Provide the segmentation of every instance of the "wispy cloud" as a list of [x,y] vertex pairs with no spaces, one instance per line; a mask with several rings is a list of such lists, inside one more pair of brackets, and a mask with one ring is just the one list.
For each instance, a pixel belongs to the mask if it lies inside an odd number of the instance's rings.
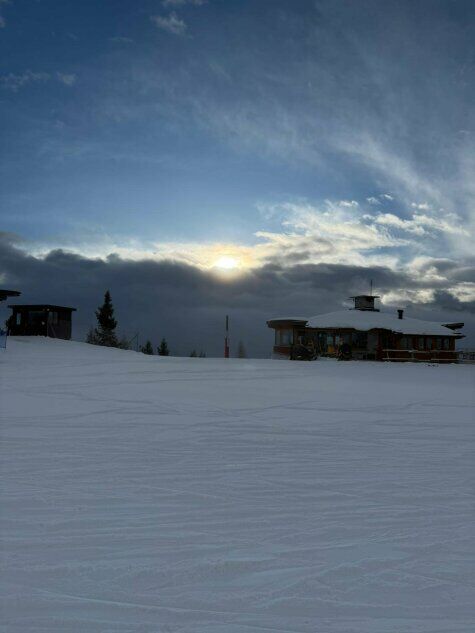
[[26,85],[33,83],[45,83],[51,79],[51,74],[44,72],[35,72],[28,70],[23,73],[19,74],[10,73],[5,75],[0,76],[0,85],[4,88],[16,92]]
[[10,73],[0,76],[0,86],[3,88],[12,92],[17,92],[24,87],[30,84],[39,84],[48,82],[53,79],[55,79],[61,83],[69,87],[73,86],[76,81],[76,75],[74,74],[64,73],[58,72],[54,75],[47,72],[36,72],[28,70],[23,73],[18,74]]
[[165,16],[155,15],[150,18],[157,28],[168,32],[177,35],[184,35],[187,28],[186,23],[182,19],[178,17],[176,13],[172,12],[169,16]]
[[63,73],[58,72],[56,75],[57,79],[62,83],[67,86],[72,86],[76,83],[77,77],[75,74]]
[[461,224],[461,220],[456,214],[450,213],[440,216],[429,216],[425,214],[413,214],[411,219],[404,219],[391,213],[382,213],[375,216],[365,215],[365,219],[373,221],[377,224],[391,227],[419,235],[425,235],[434,232],[439,232],[447,234],[456,235],[469,236],[469,231]]
[[411,207],[414,208],[419,209],[417,210],[429,211],[431,207],[430,206],[429,204],[425,202],[423,203],[413,203],[415,202],[411,203]]

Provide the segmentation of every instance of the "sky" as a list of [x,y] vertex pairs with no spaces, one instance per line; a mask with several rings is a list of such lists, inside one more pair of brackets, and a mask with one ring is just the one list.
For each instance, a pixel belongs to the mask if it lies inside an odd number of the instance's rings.
[[123,334],[159,341],[165,335],[177,355],[199,347],[211,355],[221,354],[224,315],[230,313],[233,345],[241,338],[252,356],[269,354],[273,336],[264,323],[271,317],[297,313],[308,316],[348,306],[348,295],[368,291],[371,279],[386,311],[403,306],[412,317],[466,322],[467,345],[475,346],[475,263],[473,244],[475,221],[475,4],[470,0],[353,1],[335,0],[109,0],[105,2],[62,0],[0,0],[0,285],[21,290],[23,301],[76,305],[74,337],[83,339],[106,288],[110,288]]

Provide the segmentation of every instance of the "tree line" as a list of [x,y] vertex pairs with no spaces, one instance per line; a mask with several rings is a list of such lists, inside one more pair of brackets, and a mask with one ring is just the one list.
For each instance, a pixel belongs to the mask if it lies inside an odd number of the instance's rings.
[[[125,349],[130,349],[130,341],[125,337],[119,337],[116,331],[118,323],[114,313],[114,308],[109,289],[104,294],[104,302],[95,312],[97,323],[95,327],[91,327],[86,338],[87,343],[95,345]],[[156,348],[156,352],[151,341],[147,340],[139,349],[143,354],[150,355],[169,356],[170,352],[166,338],[162,338],[160,343]],[[206,352],[201,350],[192,349],[189,357],[206,358]],[[238,358],[246,358],[246,352],[241,340],[238,346]]]
[[[104,302],[95,312],[97,323],[95,327],[91,327],[86,338],[87,343],[100,346],[113,347],[123,349],[130,349],[130,341],[125,337],[119,338],[116,331],[118,323],[114,315],[114,308],[109,289],[104,294]],[[170,353],[166,339],[162,338],[160,344],[157,348],[157,354],[163,356],[168,356]],[[154,355],[154,350],[151,341],[147,340],[145,344],[139,348],[143,354]]]

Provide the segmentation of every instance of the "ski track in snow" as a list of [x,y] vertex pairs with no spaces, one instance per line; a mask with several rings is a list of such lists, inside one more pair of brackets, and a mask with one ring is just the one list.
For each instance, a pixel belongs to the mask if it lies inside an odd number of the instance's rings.
[[264,633],[471,633],[475,632],[474,366],[442,366],[320,361],[305,364],[280,361],[162,358],[75,343],[37,338],[10,339],[8,351],[0,356],[0,413],[2,425],[1,500],[2,576],[1,633]]

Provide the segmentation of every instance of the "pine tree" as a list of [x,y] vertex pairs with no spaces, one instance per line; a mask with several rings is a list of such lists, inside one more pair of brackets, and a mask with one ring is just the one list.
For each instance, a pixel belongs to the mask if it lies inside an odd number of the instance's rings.
[[202,351],[200,351],[199,356],[199,358],[206,358],[206,352]]
[[148,340],[147,340],[145,345],[141,347],[141,352],[147,355],[153,355],[154,353],[152,343]]
[[104,303],[95,313],[100,327],[106,330],[114,330],[117,326],[117,322],[114,317],[114,310],[109,290],[107,290],[104,296]]
[[158,355],[163,356],[169,356],[169,350],[166,339],[162,338],[160,345],[157,349],[158,353]]
[[197,353],[195,349],[193,349],[190,354],[190,357],[194,357],[193,358],[197,357]]
[[245,347],[242,341],[239,341],[238,348],[238,358],[247,358]]
[[119,342],[115,330],[117,326],[117,322],[114,316],[114,308],[111,300],[111,296],[109,290],[107,290],[104,296],[104,303],[95,312],[98,323],[98,327],[95,328],[92,337],[97,345],[112,347],[118,347],[122,345],[123,341]]

